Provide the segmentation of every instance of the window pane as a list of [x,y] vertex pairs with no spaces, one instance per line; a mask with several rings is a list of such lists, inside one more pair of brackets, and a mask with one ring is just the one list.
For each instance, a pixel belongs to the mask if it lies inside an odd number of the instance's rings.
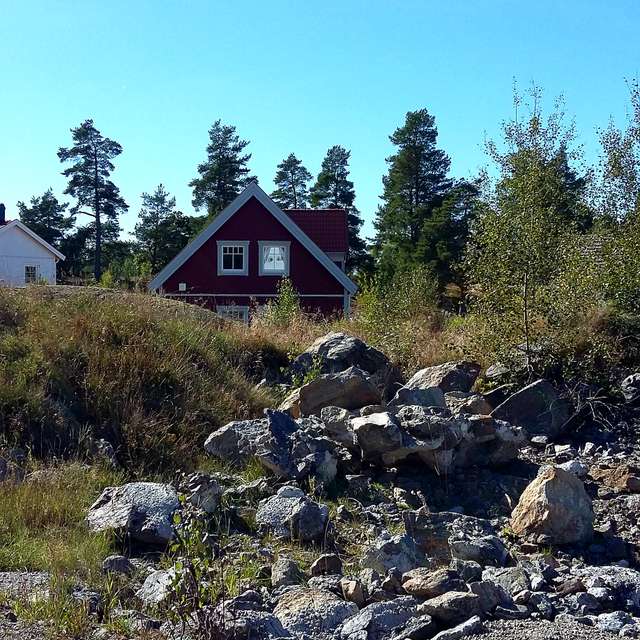
[[228,271],[244,271],[244,265],[245,247],[240,245],[222,245],[222,269]]
[[263,250],[263,270],[271,272],[284,272],[286,263],[286,247],[282,246],[266,246]]
[[232,256],[228,254],[223,253],[223,269],[232,269]]

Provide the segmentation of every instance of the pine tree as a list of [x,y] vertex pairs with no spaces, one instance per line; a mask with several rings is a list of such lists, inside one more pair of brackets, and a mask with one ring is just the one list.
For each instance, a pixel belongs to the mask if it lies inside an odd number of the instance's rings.
[[320,172],[315,183],[310,191],[310,198],[311,206],[317,208],[339,208],[347,210],[348,236],[349,249],[347,259],[347,267],[349,271],[365,271],[370,268],[371,258],[367,251],[366,244],[359,234],[363,221],[358,210],[354,205],[355,197],[354,183],[349,179],[349,170],[350,151],[336,144],[329,149],[322,163]]
[[[94,127],[93,120],[87,120],[78,127],[71,130],[73,146],[68,148],[60,148],[57,154],[61,162],[74,162],[61,173],[70,180],[64,193],[76,198],[76,204],[71,210],[72,214],[82,213],[93,217],[92,231],[94,254],[94,276],[99,282],[102,271],[102,255],[103,225],[109,222],[116,226],[119,213],[126,211],[128,206],[120,195],[119,190],[109,178],[114,168],[112,160],[123,152],[121,145],[114,141],[105,137]],[[88,208],[92,211],[81,210]]]
[[193,188],[193,206],[198,210],[206,208],[209,217],[213,217],[222,211],[251,181],[256,181],[255,177],[249,175],[250,171],[247,165],[252,155],[243,152],[250,142],[240,139],[234,126],[222,124],[221,120],[216,120],[209,130],[209,143],[206,150],[207,156],[206,161],[198,166],[199,177],[194,178],[188,185]]
[[301,161],[292,153],[277,166],[277,171],[274,180],[276,188],[271,195],[272,199],[283,209],[300,209],[307,208],[309,199],[308,183],[312,177],[308,170],[303,166]]
[[32,196],[29,206],[20,200],[17,205],[21,221],[48,243],[56,247],[60,247],[60,244],[73,227],[75,219],[74,215],[65,215],[69,203],[60,203],[50,187],[41,197]]
[[152,195],[146,192],[142,194],[142,205],[139,215],[139,221],[135,227],[134,233],[138,248],[144,255],[154,273],[163,266],[179,251],[185,246],[189,237],[190,227],[185,215],[176,209],[176,200],[166,190],[164,185],[160,184]]
[[434,117],[425,109],[416,111],[407,113],[404,125],[394,132],[390,140],[397,148],[397,152],[387,158],[388,173],[383,179],[383,202],[378,211],[375,223],[376,233],[376,253],[381,271],[389,275],[399,268],[406,268],[415,262],[415,248],[423,232],[425,222],[442,203],[445,196],[454,184],[447,176],[451,162],[446,153],[436,147],[437,133]]

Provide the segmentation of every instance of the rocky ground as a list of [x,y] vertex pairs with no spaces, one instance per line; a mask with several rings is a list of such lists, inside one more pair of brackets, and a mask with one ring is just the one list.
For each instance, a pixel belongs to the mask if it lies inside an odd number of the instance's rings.
[[[106,489],[87,513],[88,530],[115,532],[122,541],[123,554],[106,558],[102,570],[132,597],[106,611],[104,595],[78,584],[70,593],[92,612],[92,636],[103,639],[153,633],[155,637],[313,640],[455,640],[459,638],[583,638],[640,637],[640,572],[638,568],[640,497],[638,421],[639,374],[628,376],[613,396],[599,399],[591,389],[560,389],[543,379],[519,388],[499,386],[483,394],[472,391],[481,372],[475,363],[455,362],[425,369],[404,381],[383,354],[344,334],[329,334],[296,359],[284,380],[268,380],[290,390],[279,409],[267,411],[264,418],[230,423],[210,434],[203,448],[212,461],[224,462],[225,470],[179,476],[174,483],[136,482]],[[16,598],[42,591],[42,574],[0,574],[0,592],[5,592],[9,613]],[[22,482],[18,460],[0,461],[0,480]],[[254,469],[251,479],[241,473],[249,461]],[[21,622],[7,621],[5,634]]]

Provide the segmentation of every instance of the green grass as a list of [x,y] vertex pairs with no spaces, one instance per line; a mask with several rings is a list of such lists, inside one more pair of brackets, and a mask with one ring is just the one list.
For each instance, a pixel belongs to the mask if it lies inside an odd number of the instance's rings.
[[85,520],[87,510],[105,486],[122,482],[120,474],[96,466],[87,467],[77,463],[57,467],[43,468],[36,473],[37,480],[29,480],[18,485],[0,483],[0,571],[47,571],[55,575],[67,575],[72,574],[89,581],[97,581],[102,560],[115,549],[110,535],[89,533]]

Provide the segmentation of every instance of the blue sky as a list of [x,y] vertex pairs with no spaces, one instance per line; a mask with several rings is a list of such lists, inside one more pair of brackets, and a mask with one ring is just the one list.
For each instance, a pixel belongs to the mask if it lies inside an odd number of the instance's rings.
[[605,125],[610,117],[622,122],[628,102],[624,79],[640,75],[640,0],[433,1],[395,0],[252,1],[158,0],[150,1],[96,0],[0,0],[0,201],[6,202],[9,215],[15,215],[15,204],[52,186],[59,196],[66,186],[55,151],[70,142],[69,129],[90,117],[103,134],[119,141],[125,148],[113,177],[131,208],[120,222],[126,231],[133,229],[142,193],[163,182],[185,212],[193,212],[188,184],[204,156],[208,127],[217,118],[236,126],[240,134],[251,141],[252,169],[269,192],[277,162],[293,151],[315,175],[328,146],[339,143],[352,150],[352,175],[368,235],[378,202],[386,157],[393,151],[387,137],[403,120],[406,111],[426,107],[436,118],[440,145],[452,156],[452,174],[467,177],[484,164],[483,138],[496,135],[501,120],[511,115],[511,90],[514,77],[523,87],[533,80],[544,88],[547,103],[562,92],[589,157],[597,155],[596,127]]

